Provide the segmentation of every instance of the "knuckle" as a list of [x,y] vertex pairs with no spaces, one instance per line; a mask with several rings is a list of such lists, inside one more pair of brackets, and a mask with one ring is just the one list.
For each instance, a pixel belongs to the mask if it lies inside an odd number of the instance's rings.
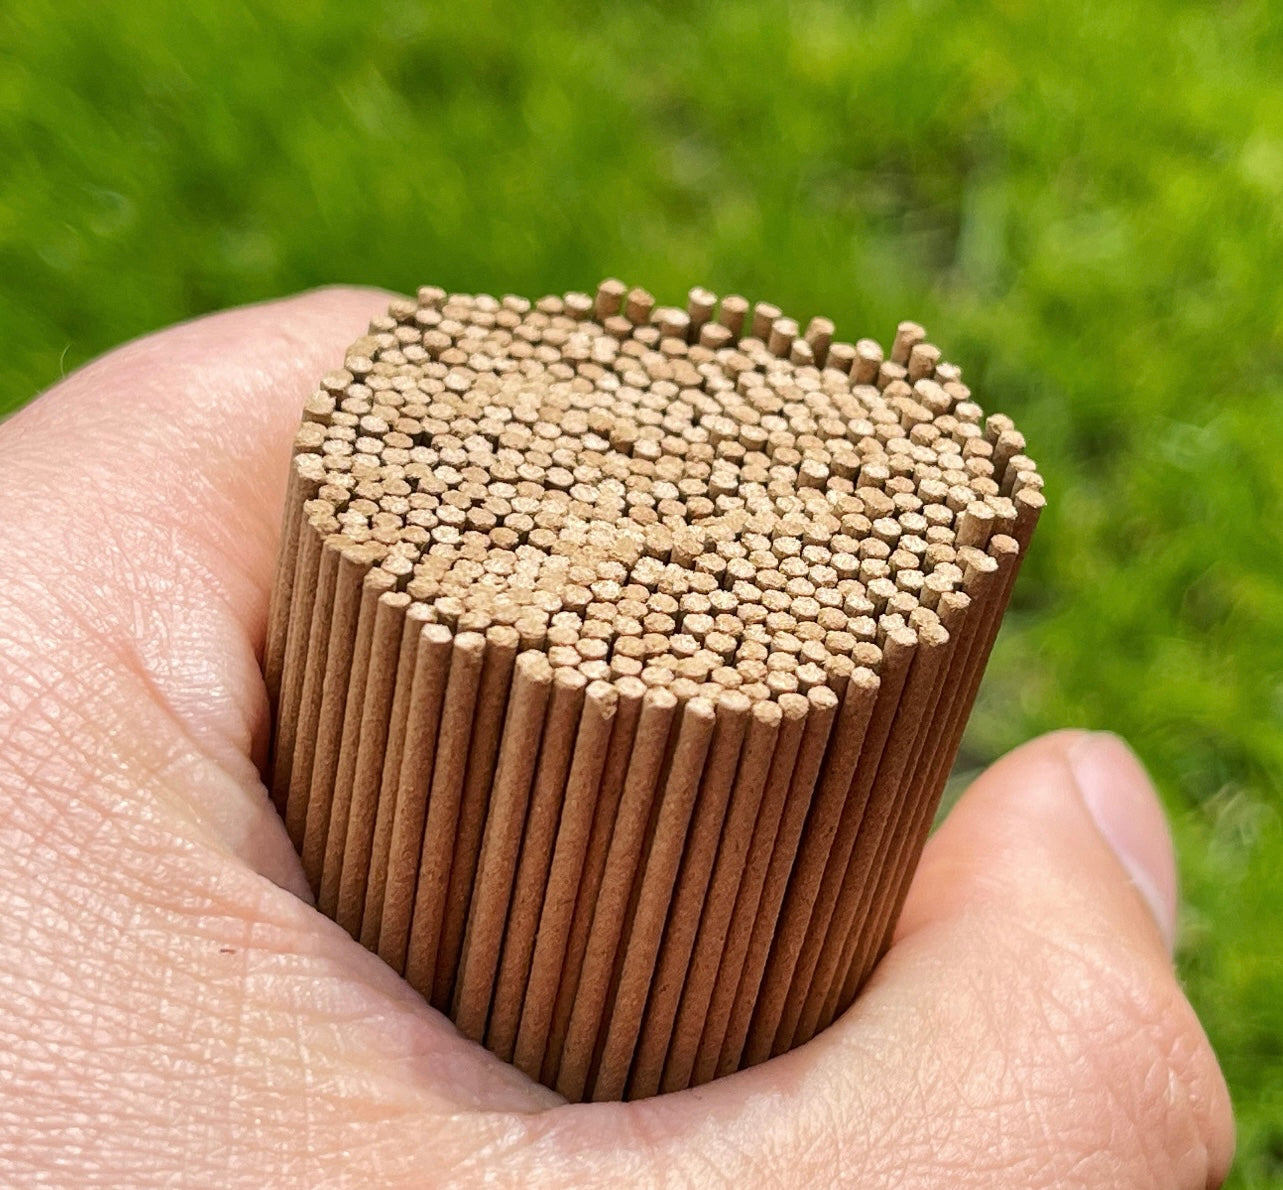
[[1094,1103],[1088,1128],[1127,1162],[1139,1185],[1176,1187],[1217,1185],[1226,1175],[1235,1142],[1232,1115],[1220,1066],[1193,1010],[1171,971],[1139,957],[1118,940],[1100,939],[1079,946],[1059,948],[1044,995],[1043,1011],[1068,1070],[1075,1071],[1079,1104]]

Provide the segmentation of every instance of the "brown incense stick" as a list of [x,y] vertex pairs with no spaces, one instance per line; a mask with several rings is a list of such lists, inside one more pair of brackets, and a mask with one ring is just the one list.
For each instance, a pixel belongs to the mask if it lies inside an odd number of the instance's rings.
[[[554,858],[554,867],[562,863],[568,890],[578,872],[578,886],[568,896],[574,903],[542,1062],[540,1078],[547,1085],[557,1085],[570,1022],[578,994],[620,804],[644,705],[645,687],[637,677],[623,677],[617,684],[619,701],[595,806],[592,811],[589,833],[581,854],[577,842],[584,825],[581,818],[570,820],[564,861],[560,854]],[[563,846],[559,835],[558,852]]]
[[[419,632],[414,655],[404,749],[398,775],[388,853],[386,882],[378,917],[378,954],[394,969],[404,973],[417,889],[427,902],[429,886],[419,878],[429,796],[438,746],[438,732],[443,722],[443,705],[448,683],[453,677],[455,702],[467,702],[460,689],[474,683],[480,671],[481,638],[463,635],[453,639],[445,625],[425,624]],[[425,973],[419,973],[420,983],[410,982],[421,989],[427,985]],[[452,651],[465,673],[457,676]],[[442,730],[441,743],[448,748],[450,741]],[[444,802],[447,795],[443,789],[436,800]],[[371,921],[371,911],[367,903],[367,921]]]
[[[459,967],[477,864],[481,849],[492,780],[496,767],[502,726],[517,655],[520,635],[511,627],[495,626],[487,630],[485,658],[479,685],[462,790],[457,815],[448,888],[446,894],[432,998],[433,1006],[448,1012],[454,997],[455,973]],[[462,760],[462,755],[452,758],[452,764]]]
[[[773,943],[759,989],[746,1054],[749,1063],[761,1061],[770,1045],[767,1037],[785,1007],[784,1000],[809,926],[819,888],[844,811],[848,808],[850,786],[860,757],[879,687],[876,675],[869,674],[869,681],[849,681],[803,833],[788,879],[787,889],[775,926]],[[853,809],[857,815],[860,809],[858,798]]]
[[959,647],[957,636],[963,616],[971,607],[967,595],[954,594],[941,600],[942,629],[953,632],[937,663],[937,674],[928,678],[928,688],[934,688],[935,701],[930,714],[920,727],[915,748],[923,773],[920,777],[915,773],[901,795],[902,808],[892,828],[884,832],[874,868],[879,872],[874,896],[861,917],[861,937],[856,962],[862,962],[867,949],[878,936],[880,927],[869,928],[872,922],[885,920],[888,905],[894,901],[898,868],[907,853],[919,851],[922,843],[914,841],[930,822],[943,788],[943,781],[932,777],[936,756],[929,738],[937,719],[944,722],[958,710],[953,705],[965,679],[965,670],[957,674],[957,686],[949,683],[954,657],[968,657],[964,664],[970,664],[969,649]]
[[755,1006],[765,973],[781,907],[824,755],[839,703],[837,697],[826,687],[817,687],[810,692],[807,722],[773,847],[733,1009],[727,1027],[717,1067],[719,1073],[738,1069],[746,1047]]
[[698,1084],[803,1043],[848,1005],[889,944],[1019,567],[1044,502],[1043,481],[1010,417],[984,414],[960,373],[916,322],[901,322],[888,349],[871,339],[838,341],[833,322],[694,287],[677,306],[610,278],[595,291],[539,299],[453,294],[432,286],[390,304],[307,401],[292,450],[262,664],[274,721],[269,786],[322,909],[382,957],[466,1033],[571,1099],[638,1097]]
[[303,533],[309,530],[305,517],[305,504],[314,497],[325,477],[324,466],[320,456],[313,453],[297,453],[299,443],[295,441],[296,453],[289,468],[282,526],[281,544],[269,607],[268,629],[264,649],[264,678],[269,700],[275,705],[279,700],[299,548]]
[[[810,978],[799,981],[798,995],[801,1000],[793,1037],[798,1040],[814,1036],[825,1013],[826,1000],[839,978],[839,969],[847,937],[860,917],[861,898],[874,895],[872,874],[881,840],[894,809],[896,792],[888,780],[878,783],[875,775],[843,873],[839,877],[838,866],[825,876],[841,881],[826,902],[832,905],[832,912],[826,928],[807,941],[808,955],[799,961],[800,968],[813,963]],[[950,694],[960,671],[958,663],[964,651],[955,647],[948,661],[950,668],[938,680],[944,693]],[[919,737],[910,763],[920,767],[934,756],[934,750],[923,748]],[[941,604],[956,600],[956,606],[965,607],[968,602],[965,596],[950,592],[942,597]],[[898,666],[901,687],[907,675],[907,665]],[[953,616],[942,617],[944,623],[954,623]]]
[[[906,669],[896,715],[885,738],[860,828],[864,838],[872,840],[885,837],[889,810],[904,794],[905,778],[923,751],[923,737],[941,689],[939,678],[951,638],[939,622],[919,625],[911,660]],[[791,1045],[809,1039],[798,1028],[823,945],[822,938],[808,949],[809,970],[802,971],[776,1031],[771,1052],[782,1052]],[[877,849],[871,846],[855,857],[858,864],[854,882],[848,882],[845,863],[833,871],[833,908],[837,908],[837,897],[844,890],[854,899],[856,887],[878,889],[882,878]],[[831,930],[833,911],[822,925],[825,933]],[[886,651],[889,658],[894,641],[889,636]]]
[[[947,709],[942,734],[949,732],[954,722],[960,740],[961,726],[974,695],[973,675],[982,668],[991,643],[982,627],[993,613],[1003,578],[996,569],[985,569],[966,574],[974,605],[979,605],[981,617],[980,629],[968,643],[966,658],[957,684],[954,688],[951,708]],[[895,897],[885,881],[880,881],[863,900],[854,935],[847,947],[851,951],[849,965],[835,1009],[848,1004],[870,972],[879,929],[876,923],[883,915],[888,899]],[[911,813],[900,824],[900,850],[904,849],[905,841],[914,831]],[[938,789],[943,788],[943,774],[937,781]],[[892,861],[883,860],[884,866],[889,867]],[[952,745],[956,752],[957,740]]]
[[407,736],[411,730],[410,714],[417,655],[423,638],[423,630],[432,620],[433,612],[423,604],[410,603],[406,608],[400,648],[395,667],[394,690],[388,720],[388,731],[381,785],[377,796],[376,815],[360,936],[360,942],[370,950],[378,950],[401,771],[405,758]]
[[396,670],[409,596],[402,592],[384,592],[377,605],[359,733],[359,739],[347,825],[347,838],[342,847],[337,905],[335,920],[356,937],[360,933],[385,760],[396,678]]
[[341,535],[334,535],[323,541],[307,640],[308,664],[301,683],[295,723],[296,741],[286,788],[286,829],[293,828],[293,838],[301,839],[300,827],[305,824],[310,802],[310,787],[313,759],[317,747],[318,729],[323,694],[340,556],[346,541]]
[[[432,758],[431,781],[426,811],[406,822],[403,834],[408,848],[416,842],[416,821],[423,821],[417,883],[405,955],[405,975],[410,984],[427,997],[432,995],[439,966],[437,961],[458,822],[463,794],[464,766],[475,719],[475,707],[483,672],[486,652],[492,648],[511,653],[511,638],[489,641],[478,633],[461,633],[454,638],[448,681],[444,688],[439,735]],[[380,948],[399,944],[396,926],[386,907]]]
[[[308,651],[312,614],[324,537],[338,529],[338,522],[332,518],[332,506],[324,501],[307,501],[304,508],[309,523],[297,548],[295,574],[292,586],[288,628],[284,645],[279,695],[275,709],[272,790],[276,806],[283,812],[287,804],[294,761],[298,710],[309,655]],[[299,839],[294,838],[295,847],[299,847]]]
[[[332,800],[335,771],[337,767],[363,581],[375,554],[368,546],[349,546],[340,553],[323,672],[324,678],[315,730],[315,745],[308,785],[299,789],[306,796],[296,796],[292,789],[285,820],[292,836],[302,845],[309,815],[328,824]],[[305,869],[313,888],[319,887],[321,872],[314,853],[314,867]],[[299,750],[300,758],[308,754]]]
[[567,1099],[581,1100],[586,1088],[596,1040],[606,1003],[625,913],[639,863],[639,856],[678,700],[664,688],[654,688],[645,694],[598,892],[571,1012],[559,1058],[556,1087]]
[[527,983],[520,1005],[521,1014],[513,1061],[535,1079],[540,1077],[575,908],[575,898],[587,848],[620,695],[607,681],[596,680],[587,687],[552,857],[546,879]]
[[[649,850],[617,989],[607,1024],[604,1047],[593,1089],[594,1099],[620,1099],[626,1084],[677,875],[685,838],[713,735],[716,707],[709,700],[696,696],[683,707],[681,727],[675,739],[671,763],[655,823],[653,842]],[[710,780],[722,785],[719,773],[711,772]]]
[[[737,923],[755,923],[767,877],[806,725],[810,704],[805,696],[785,693],[778,699],[782,720],[731,917]],[[721,956],[692,1073],[694,1083],[707,1082],[716,1073],[732,1015],[736,1015],[736,998],[755,932],[742,924],[728,933],[726,945]],[[758,934],[758,950],[770,945]]]
[[[852,751],[860,749],[854,765],[841,764],[837,779],[848,784],[841,806],[837,807],[831,842],[817,882],[813,865],[800,857],[790,882],[789,897],[797,896],[799,907],[810,901],[806,928],[796,949],[789,989],[782,1002],[773,1050],[777,1053],[810,1038],[797,1032],[800,1013],[812,982],[819,953],[830,926],[857,834],[862,827],[870,791],[855,775],[856,765],[872,765],[871,753],[881,742],[868,736],[880,687],[878,677],[862,667],[853,672],[847,686],[839,729],[850,731]],[[781,944],[781,971],[787,968],[786,952]],[[812,827],[808,822],[807,838],[810,842]],[[829,777],[822,778],[821,794]],[[849,717],[855,721],[849,728],[845,722]],[[791,939],[786,945],[794,950]],[[814,883],[814,895],[808,889]]]
[[588,679],[575,669],[558,669],[553,679],[542,753],[532,790],[506,928],[486,1041],[487,1047],[507,1060],[512,1060],[554,846]]
[[452,1017],[465,1035],[479,1041],[484,1035],[530,793],[540,753],[540,744],[553,674],[545,654],[531,650],[518,657],[489,808],[461,956]]
[[392,580],[383,570],[371,570],[363,580],[338,757],[335,769],[333,794],[328,815],[323,814],[319,802],[310,804],[302,853],[305,871],[319,873],[317,903],[321,910],[331,916],[336,912],[340,877],[360,741],[361,718],[380,597],[389,590]]
[[762,702],[753,707],[720,840],[714,840],[716,855],[684,985],[681,989],[660,1084],[662,1090],[682,1089],[691,1081],[719,969],[751,851],[753,837],[784,715],[778,703]]
[[[820,1021],[826,1023],[851,1002],[857,989],[867,976],[866,952],[870,944],[869,933],[865,928],[868,917],[884,890],[880,884],[869,881],[862,893],[852,919],[839,967],[842,979],[828,994]],[[983,634],[973,632],[967,641],[965,652],[959,648],[959,669],[945,688],[950,707],[942,735],[950,730],[950,724],[963,720],[973,694],[970,675],[983,666],[981,654],[987,652]],[[996,568],[985,568],[968,573],[970,605],[983,617],[988,616],[998,589]],[[889,832],[884,821],[883,831],[870,836],[871,864],[876,863],[876,852],[882,848]],[[942,776],[938,786],[944,786]],[[957,739],[952,746],[956,752]]]
[[[996,597],[991,602],[983,625],[981,638],[964,681],[965,701],[957,705],[946,729],[954,739],[950,758],[956,750],[966,718],[978,690],[984,667],[1000,627],[1002,612],[1008,601],[1023,557],[1045,499],[1039,493],[1033,492],[1018,503],[1017,539],[994,540],[991,544],[1000,560],[1000,587]],[[946,779],[948,763],[940,762],[932,779],[934,797],[914,819],[908,837],[910,841],[907,856],[901,855],[901,862],[912,865],[903,870],[896,869],[895,877],[876,923],[868,933],[879,941],[873,955],[861,959],[866,967],[858,983],[867,977],[868,971],[890,944],[891,933],[907,894],[910,875],[925,844],[930,817]]]
[[[689,839],[671,898],[671,906],[648,995],[643,1022],[630,1079],[630,1097],[646,1097],[658,1091],[671,1040],[675,1018],[704,909],[719,840],[735,780],[752,704],[747,697],[734,691],[721,695],[715,706],[716,722],[706,761],[704,775],[687,832]],[[666,829],[662,820],[658,829]]]

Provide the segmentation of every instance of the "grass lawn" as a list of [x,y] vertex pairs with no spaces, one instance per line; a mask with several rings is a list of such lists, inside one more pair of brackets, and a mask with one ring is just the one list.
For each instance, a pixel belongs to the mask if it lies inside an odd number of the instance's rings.
[[1283,519],[1283,59],[1283,9],[1267,0],[1218,4],[1009,0],[1005,5],[820,2],[557,4],[294,3],[271,14],[243,4],[150,5],[16,0],[0,12],[0,412],[112,344],[186,316],[334,280],[533,294],[588,286],[610,272],[676,301],[693,282],[777,301],[796,316],[830,313],[844,334],[888,337],[899,317],[916,316],[965,371],[983,403],[1014,415],[1047,477],[1051,501],[968,737],[963,764],[972,769],[1034,733],[1066,724],[1116,729],[1136,746],[1164,793],[1179,846],[1185,901],[1179,968],[1227,1071],[1241,1127],[1237,1187],[1283,1182]]

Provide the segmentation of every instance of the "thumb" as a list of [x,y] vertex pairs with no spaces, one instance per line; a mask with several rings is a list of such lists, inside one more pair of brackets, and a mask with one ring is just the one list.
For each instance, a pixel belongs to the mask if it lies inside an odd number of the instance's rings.
[[[1010,754],[977,780],[930,842],[914,880],[894,943],[852,1014],[857,1019],[885,1002],[930,1004],[916,1019],[955,1039],[970,1032],[972,1057],[954,1077],[966,1084],[984,1053],[997,1060],[1006,1089],[1021,1088],[1025,1105],[1041,1103],[1051,1113],[1033,1124],[1035,1133],[1053,1119],[1063,1161],[1068,1138],[1081,1145],[1084,1162],[1111,1162],[1111,1185],[1217,1186],[1227,1173],[1234,1145],[1232,1114],[1225,1083],[1205,1035],[1175,978],[1170,958],[1176,912],[1176,871],[1167,823],[1152,786],[1136,757],[1113,735],[1066,731],[1044,737]],[[1048,1072],[1057,1066],[1066,1076],[1054,1087]]]
[[1169,829],[1152,785],[1136,757],[1116,735],[1065,730],[1046,737],[1011,754],[984,774],[964,797],[926,849],[898,930],[903,939],[939,920],[952,918],[965,907],[958,894],[980,905],[994,899],[1013,907],[1035,897],[1042,912],[1053,911],[1080,930],[1096,925],[1166,965],[1174,943],[1177,906],[1177,877]]

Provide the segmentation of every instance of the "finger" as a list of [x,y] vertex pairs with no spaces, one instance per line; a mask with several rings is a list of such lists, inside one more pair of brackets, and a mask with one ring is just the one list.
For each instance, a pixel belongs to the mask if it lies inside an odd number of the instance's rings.
[[1062,732],[1015,752],[982,777],[955,809],[925,854],[896,943],[851,1012],[806,1047],[702,1089],[626,1106],[594,1105],[575,1118],[553,1111],[555,1141],[538,1151],[542,1161],[567,1146],[567,1132],[605,1163],[607,1138],[634,1137],[633,1158],[649,1153],[650,1168],[714,1169],[731,1184],[831,1185],[838,1170],[855,1185],[1203,1186],[1224,1178],[1234,1142],[1225,1083],[1200,1027],[1174,978],[1167,948],[1175,886],[1166,826],[1144,772],[1114,737]]
[[[1175,860],[1165,816],[1145,773],[1127,747],[1113,735],[1064,731],[1031,745],[1000,762],[979,779],[926,849],[897,931],[898,939],[911,937],[940,920],[948,922],[969,905],[985,906],[990,898],[1035,897],[1068,919],[1072,905],[1081,907],[1074,924],[1084,930],[1093,920],[1114,934],[1125,929],[1127,944],[1168,966],[1175,934],[1177,899]],[[1035,827],[1048,831],[1047,839],[1034,839]]]
[[1232,1111],[1220,1067],[1170,968],[1177,909],[1177,877],[1170,833],[1153,785],[1133,753],[1115,735],[1061,731],[1018,750],[986,772],[968,792],[927,847],[898,930],[897,944],[881,977],[889,985],[923,959],[967,943],[968,938],[1003,980],[1020,981],[1022,966],[1043,1009],[1045,1038],[1063,1041],[1068,1054],[1091,1062],[1098,1073],[1097,1095],[1064,1102],[1061,1117],[1067,1127],[1082,1124],[1111,1141],[1111,1153],[1129,1157],[1137,1185],[1180,1186],[1219,1185],[1228,1171],[1234,1144]]
[[[207,317],[128,344],[72,375],[0,427],[0,468],[11,496],[0,529],[0,607],[5,608],[0,658],[16,676],[9,700],[31,709],[48,690],[98,698],[110,708],[133,704],[146,694],[157,715],[149,745],[173,744],[164,762],[185,769],[189,807],[230,849],[276,881],[304,892],[296,858],[264,795],[252,757],[263,760],[268,715],[258,665],[291,439],[305,395],[387,299],[374,291],[335,289]],[[115,763],[111,753],[125,735],[86,720],[76,748],[63,748],[45,764],[77,760],[81,777]]]

